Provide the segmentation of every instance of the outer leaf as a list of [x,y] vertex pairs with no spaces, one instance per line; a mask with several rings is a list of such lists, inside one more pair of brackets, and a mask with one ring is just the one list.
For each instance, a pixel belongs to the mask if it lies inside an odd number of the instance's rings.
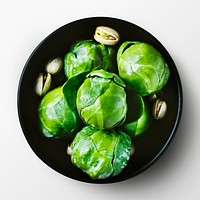
[[106,79],[97,77],[95,77],[91,79],[89,78],[88,77],[80,87],[77,93],[77,108],[80,115],[81,110],[93,104],[97,99],[100,96],[107,90],[111,81],[110,79]]
[[68,79],[66,83],[64,84],[62,89],[64,96],[64,97],[68,104],[71,110],[73,110],[75,112],[77,111],[76,104],[77,90],[78,90],[80,86],[83,82],[85,80],[86,76],[90,71],[85,71],[87,72],[83,72],[79,74],[75,75]]
[[120,61],[122,55],[124,51],[130,47],[130,45],[133,45],[139,43],[138,41],[127,41],[123,43],[122,43],[117,53],[117,62],[119,62],[119,59]]
[[81,115],[87,124],[89,124],[100,129],[109,129],[113,128],[119,124],[124,118],[125,117],[127,112],[126,95],[123,88],[118,86],[118,85],[113,82],[111,82],[108,88],[104,93],[100,95],[94,103],[89,106],[86,107],[81,110]]
[[123,132],[119,130],[118,131],[120,134],[120,138],[118,143],[115,148],[114,154],[113,165],[113,169],[114,171],[113,176],[115,176],[119,174],[126,166],[130,158],[131,143],[131,139],[128,135]]
[[130,122],[136,121],[140,118],[143,112],[144,108],[144,104],[143,99],[140,95],[129,90],[126,90],[127,100],[128,109],[125,122],[123,123],[125,124],[132,123]]
[[124,123],[121,127],[121,129],[132,137],[134,137],[143,133],[148,128],[151,121],[151,120],[147,104],[144,102],[143,101],[142,112],[140,118],[136,120],[135,121],[133,116],[132,121],[127,122],[129,123]]
[[114,73],[108,72],[104,70],[96,70],[92,72],[87,75],[88,78],[97,76],[103,78],[107,79],[111,79],[117,83],[117,84],[122,86],[125,87],[126,87],[125,83],[121,80],[123,79],[120,79],[118,75]]

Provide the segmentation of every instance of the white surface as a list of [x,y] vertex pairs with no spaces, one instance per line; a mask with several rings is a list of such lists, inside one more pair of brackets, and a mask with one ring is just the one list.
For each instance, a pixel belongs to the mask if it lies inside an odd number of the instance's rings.
[[[159,200],[179,199],[184,200],[195,200],[200,198],[199,188],[200,182],[200,158],[199,160],[200,146],[199,122],[200,116],[200,94],[199,90],[200,80],[199,76],[200,70],[199,62],[200,48],[200,14],[199,10],[200,6],[199,1],[195,0],[166,0],[162,1],[158,0],[143,0],[133,1],[129,0],[115,1],[88,1],[79,0],[73,1],[27,0],[1,0],[0,13],[0,23],[1,27],[0,36],[0,145],[0,200],[11,200],[15,199],[25,200],[46,199],[50,200],[79,199],[95,200],[102,199],[116,200],[121,199],[131,199],[144,200],[148,199]],[[147,171],[136,177],[123,182],[113,184],[101,185],[89,184],[80,182],[64,177],[45,165],[33,152],[26,141],[21,129],[18,119],[17,110],[17,88],[20,75],[25,63],[32,51],[38,44],[42,40],[50,33],[61,26],[67,23],[78,19],[93,16],[103,16],[120,18],[136,24],[142,27],[151,33],[167,48],[175,62],[179,71],[183,85],[184,99],[184,107],[182,120],[177,133],[169,148],[159,161]]]

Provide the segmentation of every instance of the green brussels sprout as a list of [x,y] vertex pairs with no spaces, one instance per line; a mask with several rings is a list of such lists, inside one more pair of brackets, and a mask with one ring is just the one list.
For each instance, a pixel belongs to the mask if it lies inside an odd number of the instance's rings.
[[121,128],[121,129],[132,137],[138,136],[139,135],[143,133],[149,127],[150,121],[151,121],[147,104],[141,98],[142,106],[141,105],[142,111],[139,118],[136,120],[135,120],[133,115],[132,120],[132,121],[128,123],[124,123]]
[[76,103],[78,112],[80,116],[86,124],[93,126],[99,129],[105,130],[113,128],[118,125],[122,123],[125,119],[127,111],[126,94],[124,90],[125,85],[123,81],[116,74],[108,72],[104,70],[95,70],[87,75],[83,83],[78,90],[77,95]]
[[81,120],[77,112],[73,112],[68,105],[64,98],[63,92],[62,91],[62,87],[58,87],[47,93],[43,98],[40,103],[39,108],[39,114],[40,128],[43,135],[49,138],[56,138],[69,136],[73,136],[73,135],[77,130],[80,124],[81,124]]
[[77,134],[73,141],[71,145],[71,159],[72,163],[83,171],[87,173],[92,179],[105,179],[111,176],[115,176],[119,174],[126,166],[130,158],[131,146],[131,140],[130,136],[119,130],[111,130],[107,131],[103,130],[99,130],[91,126],[86,126]]
[[116,54],[113,48],[105,46],[106,45],[100,44],[99,44],[91,40],[85,40],[83,41],[79,41],[75,43],[75,44],[71,46],[71,51],[66,54],[64,60],[64,71],[67,78],[68,78],[76,74],[87,71],[91,71],[97,69],[104,69],[108,71],[114,71],[116,66],[115,59]]
[[145,96],[156,92],[160,90],[164,87],[168,80],[170,73],[168,66],[161,55],[154,47],[149,44],[141,42],[127,41],[122,44],[119,49],[117,53],[117,61],[118,65],[119,75],[124,81],[126,83],[127,87],[138,93],[142,96]]

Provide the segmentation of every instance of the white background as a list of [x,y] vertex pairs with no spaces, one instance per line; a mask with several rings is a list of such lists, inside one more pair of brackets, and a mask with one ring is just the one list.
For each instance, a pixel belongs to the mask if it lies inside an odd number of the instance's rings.
[[[78,0],[74,1],[60,0],[53,1],[47,0],[0,0],[0,46],[0,200],[25,200],[46,199],[50,200],[79,199],[96,200],[100,199],[119,200],[117,199],[158,200],[189,200],[193,200],[200,199],[200,192],[199,188],[200,182],[200,133],[199,129],[200,119],[200,80],[199,76],[200,72],[200,5],[198,0],[136,0],[138,1],[130,0],[114,1],[102,0],[98,1],[90,0]],[[84,183],[73,180],[63,176],[54,171],[41,161],[34,153],[29,146],[24,136],[19,123],[17,111],[17,89],[20,75],[26,61],[33,50],[46,36],[61,26],[72,21],[82,18],[100,16],[120,18],[126,20],[141,26],[152,34],[164,45],[171,55],[176,64],[181,77],[184,97],[184,108],[181,122],[175,138],[166,152],[155,165],[140,175],[131,179],[119,183],[102,185]]]

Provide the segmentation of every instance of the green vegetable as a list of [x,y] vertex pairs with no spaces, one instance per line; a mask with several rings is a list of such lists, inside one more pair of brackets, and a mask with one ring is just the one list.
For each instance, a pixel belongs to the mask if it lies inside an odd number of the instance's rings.
[[134,110],[131,109],[129,110],[132,115],[128,116],[128,122],[124,122],[124,123],[121,128],[121,129],[132,137],[137,136],[143,133],[149,127],[150,121],[151,121],[147,104],[143,101],[142,96],[141,98],[138,94],[138,98],[135,93],[134,97],[137,98],[137,103],[139,104],[134,104],[134,106],[132,107],[140,105],[141,111],[138,118],[135,118],[134,114]]
[[91,125],[99,129],[105,130],[110,129],[121,124],[125,120],[127,109],[126,94],[124,90],[125,84],[116,74],[107,72],[104,70],[95,70],[87,75],[85,80],[78,90],[76,102],[77,106],[78,112],[80,116],[86,124]]
[[55,137],[59,138],[60,137],[73,136],[73,135],[77,130],[78,132],[78,128],[81,124],[81,121],[79,117],[77,112],[73,112],[68,105],[64,98],[64,96],[62,92],[62,87],[59,87],[47,93],[43,98],[40,103],[39,108],[39,116],[41,132],[43,133],[43,135],[49,138]]
[[68,78],[74,75],[82,72],[89,71],[97,69],[104,69],[108,71],[112,71],[115,70],[116,63],[115,62],[116,54],[113,48],[105,46],[106,45],[100,44],[99,44],[91,40],[86,40],[82,41],[79,41],[75,43],[75,44],[71,46],[71,51],[66,54],[64,60],[64,71],[67,78]]
[[149,44],[141,42],[127,41],[122,44],[119,49],[117,55],[117,61],[118,65],[119,75],[125,82],[128,88],[129,88],[143,96],[154,93],[160,90],[164,87],[168,80],[170,73],[169,69],[166,63],[161,55],[154,47]]
[[91,126],[87,126],[80,131],[76,136],[73,141],[71,145],[71,159],[72,163],[85,172],[93,179],[105,179],[111,176],[115,176],[119,174],[125,167],[130,159],[131,141],[130,137],[122,131],[111,130],[107,131],[99,130]]
[[86,76],[89,72],[88,70],[87,72],[83,72],[75,75],[69,78],[65,84],[63,86],[63,91],[64,97],[68,104],[71,110],[74,110],[72,111],[77,112],[76,101],[77,95],[77,91],[81,85],[84,81],[86,77]]

